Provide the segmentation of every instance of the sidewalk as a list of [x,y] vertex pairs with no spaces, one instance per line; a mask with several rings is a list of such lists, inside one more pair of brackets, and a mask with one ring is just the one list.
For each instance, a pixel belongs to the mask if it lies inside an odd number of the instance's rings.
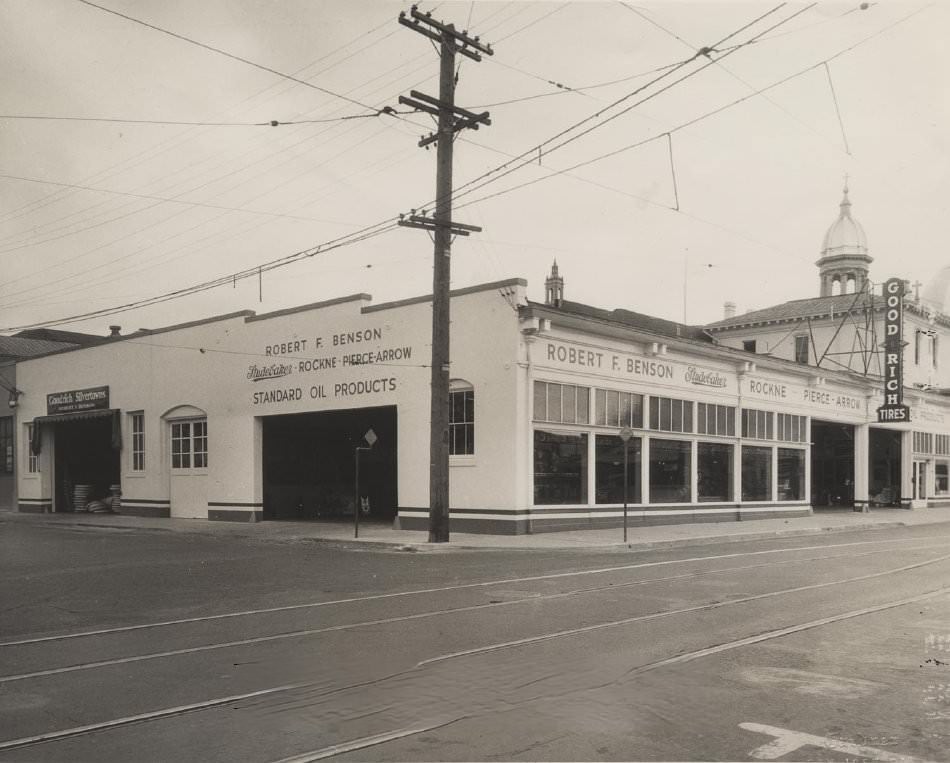
[[[554,532],[515,536],[452,533],[449,544],[429,544],[425,532],[392,529],[388,524],[361,523],[359,538],[355,541],[353,524],[330,522],[263,522],[247,524],[191,519],[150,518],[107,514],[34,514],[10,512],[0,514],[0,532],[4,523],[133,531],[178,532],[249,538],[281,542],[324,542],[339,546],[394,549],[409,551],[445,551],[463,549],[603,549],[624,547],[622,528]],[[808,517],[766,519],[739,522],[697,523],[630,528],[626,548],[637,550],[802,535],[911,526],[950,522],[950,508],[876,509],[866,514],[848,510],[820,511]]]

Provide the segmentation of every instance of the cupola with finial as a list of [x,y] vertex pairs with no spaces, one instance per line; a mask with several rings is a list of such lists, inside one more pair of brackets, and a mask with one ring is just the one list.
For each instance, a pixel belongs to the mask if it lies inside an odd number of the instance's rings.
[[851,204],[846,180],[838,218],[830,227],[825,235],[822,246],[821,257],[816,263],[820,272],[820,297],[831,296],[837,293],[849,293],[865,291],[868,281],[869,264],[874,260],[868,254],[867,240],[863,228],[851,215]]
[[564,283],[563,279],[559,274],[556,258],[553,263],[550,275],[545,279],[545,304],[556,307],[560,307],[563,301],[563,295]]

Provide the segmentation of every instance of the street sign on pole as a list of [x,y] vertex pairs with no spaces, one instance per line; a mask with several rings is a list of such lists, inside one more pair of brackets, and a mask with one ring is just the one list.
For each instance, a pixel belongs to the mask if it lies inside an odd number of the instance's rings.
[[374,444],[378,441],[378,437],[371,427],[363,436],[363,440],[368,443],[368,446],[357,446],[355,449],[355,479],[354,502],[354,538],[358,538],[359,530],[359,520],[361,508],[360,492],[359,487],[359,475],[360,451],[370,450]]
[[623,442],[624,446],[623,492],[624,496],[623,517],[623,541],[627,544],[628,534],[628,463],[629,441],[634,435],[632,428],[625,426],[620,431],[619,435]]

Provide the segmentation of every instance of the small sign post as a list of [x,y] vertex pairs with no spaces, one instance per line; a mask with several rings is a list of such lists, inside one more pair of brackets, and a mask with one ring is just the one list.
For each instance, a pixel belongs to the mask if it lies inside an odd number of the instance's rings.
[[626,545],[628,538],[628,463],[629,441],[634,434],[632,428],[624,426],[620,431],[619,435],[623,442],[624,448],[623,488],[623,493],[624,497],[623,502],[623,540]]
[[361,507],[359,484],[359,474],[360,452],[365,450],[369,451],[378,439],[373,429],[371,428],[364,434],[363,439],[369,445],[365,446],[356,446],[355,451],[355,479],[354,502],[354,538],[358,538],[359,534],[359,522]]

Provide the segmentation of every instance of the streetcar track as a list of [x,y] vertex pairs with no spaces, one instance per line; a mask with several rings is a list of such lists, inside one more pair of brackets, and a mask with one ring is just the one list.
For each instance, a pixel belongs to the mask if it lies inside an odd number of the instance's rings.
[[713,609],[784,595],[866,580],[916,569],[950,559],[950,554],[933,559],[892,569],[850,578],[802,586],[735,599],[643,615],[524,638],[442,655],[424,660],[418,663],[420,667],[453,659],[507,649],[608,628],[683,614]]
[[[643,580],[534,596],[528,596],[508,601],[495,601],[467,606],[315,628],[138,655],[8,675],[0,676],[0,685],[13,682],[146,661],[336,632],[358,628],[397,623],[474,611],[601,592],[620,588],[771,565],[749,565],[730,569],[699,571],[666,578]],[[463,656],[482,653],[611,627],[723,607],[793,593],[866,580],[919,568],[950,559],[950,554],[892,569],[844,579],[772,591],[741,598],[707,603],[686,608],[658,612],[517,640],[430,658],[416,664],[421,666]],[[804,563],[815,559],[787,560],[782,564]]]
[[678,564],[693,563],[760,555],[897,543],[919,542],[922,538],[906,538],[817,545],[742,552],[709,556],[657,561],[590,569],[468,583],[371,595],[233,612],[131,625],[5,641],[0,641],[0,647],[18,646],[165,627],[282,612],[403,597],[513,584],[608,573]]
[[[165,719],[219,707],[249,699],[297,690],[311,686],[313,681],[276,687],[189,704],[22,738],[0,741],[0,751],[21,748],[99,732],[118,729],[136,724]],[[658,660],[632,668],[625,673],[624,677],[632,677],[668,666],[682,663],[835,623],[868,615],[950,594],[950,588],[944,587],[913,596],[770,631]],[[325,758],[395,740],[454,723],[463,718],[452,718],[444,720],[422,723],[410,728],[391,731],[326,747],[283,759],[277,763],[298,763]],[[415,667],[392,675],[388,678],[418,669],[426,663],[418,663]],[[337,687],[330,694],[354,687]]]
[[305,687],[306,683],[291,684],[195,703],[125,717],[22,738],[0,742],[0,750],[10,750],[87,734],[165,718],[169,718],[225,705],[240,701],[292,690]]

